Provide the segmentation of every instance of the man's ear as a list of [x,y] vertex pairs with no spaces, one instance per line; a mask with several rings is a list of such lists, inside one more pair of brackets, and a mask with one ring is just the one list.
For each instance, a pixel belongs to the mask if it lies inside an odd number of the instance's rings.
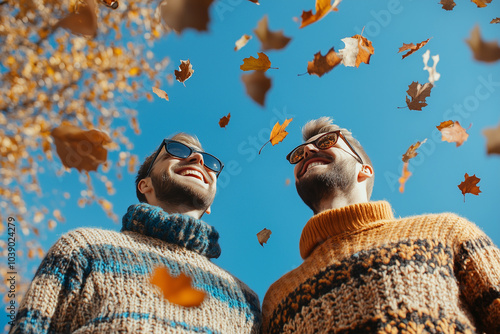
[[361,182],[372,177],[374,172],[373,167],[367,164],[363,164],[365,165],[362,165],[361,169],[358,174],[358,182]]
[[153,187],[151,182],[151,178],[149,176],[148,178],[142,179],[139,182],[137,187],[138,187],[139,192],[143,193],[141,194],[146,194],[151,192],[153,191]]
[[205,213],[210,214],[211,212],[211,206],[210,206],[206,209]]

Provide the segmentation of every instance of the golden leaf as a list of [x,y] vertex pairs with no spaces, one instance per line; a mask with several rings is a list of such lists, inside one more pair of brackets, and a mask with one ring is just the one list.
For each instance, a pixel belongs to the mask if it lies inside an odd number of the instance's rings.
[[183,273],[181,272],[179,276],[175,277],[171,276],[168,269],[165,267],[157,267],[154,271],[150,280],[151,283],[159,288],[164,298],[174,304],[186,307],[195,307],[200,306],[204,299],[206,294],[202,291],[192,288],[191,283],[191,278]]

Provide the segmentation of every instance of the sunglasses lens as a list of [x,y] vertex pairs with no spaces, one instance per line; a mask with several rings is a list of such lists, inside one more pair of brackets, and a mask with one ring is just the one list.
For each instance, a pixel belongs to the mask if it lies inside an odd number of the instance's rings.
[[295,164],[302,160],[304,156],[304,146],[301,146],[292,151],[289,157],[289,161],[291,164]]
[[316,145],[318,148],[322,150],[327,149],[335,145],[337,141],[339,136],[337,132],[336,134],[335,132],[323,136],[317,140]]
[[206,153],[202,153],[204,161],[204,165],[208,168],[215,172],[219,172],[221,169],[221,162],[211,155]]
[[181,158],[185,158],[189,157],[192,152],[192,150],[187,146],[181,143],[173,142],[168,142],[166,146],[166,151],[167,149],[168,153],[176,157]]

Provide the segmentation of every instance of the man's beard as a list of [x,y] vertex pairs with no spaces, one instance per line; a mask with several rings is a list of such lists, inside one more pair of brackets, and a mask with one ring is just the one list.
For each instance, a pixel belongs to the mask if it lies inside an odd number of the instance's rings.
[[355,184],[353,174],[355,172],[356,162],[350,158],[343,161],[338,161],[337,159],[326,166],[327,170],[322,172],[309,175],[306,174],[301,177],[300,181],[296,181],[296,189],[303,202],[311,208],[315,214],[318,213],[319,206],[322,200],[328,197],[332,198],[340,196],[346,196],[348,197]]
[[167,203],[171,205],[183,205],[198,210],[202,210],[204,211],[209,208],[213,201],[215,196],[214,190],[204,194],[190,186],[181,184],[172,178],[168,176],[166,172],[164,172],[160,175],[153,173],[151,175],[151,179],[154,190],[155,190],[156,198],[161,202]]

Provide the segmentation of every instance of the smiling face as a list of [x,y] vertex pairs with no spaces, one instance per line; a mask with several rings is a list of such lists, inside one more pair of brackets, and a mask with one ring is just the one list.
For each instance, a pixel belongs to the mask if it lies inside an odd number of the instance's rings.
[[[320,150],[312,144],[304,145],[304,157],[300,162],[296,164],[294,170],[297,192],[304,202],[316,213],[320,203],[323,199],[339,196],[344,196],[348,197],[355,185],[357,176],[356,165],[358,162],[345,142],[340,137],[335,145],[325,150]],[[324,132],[310,138],[307,142],[311,143],[317,138],[324,134]]]

